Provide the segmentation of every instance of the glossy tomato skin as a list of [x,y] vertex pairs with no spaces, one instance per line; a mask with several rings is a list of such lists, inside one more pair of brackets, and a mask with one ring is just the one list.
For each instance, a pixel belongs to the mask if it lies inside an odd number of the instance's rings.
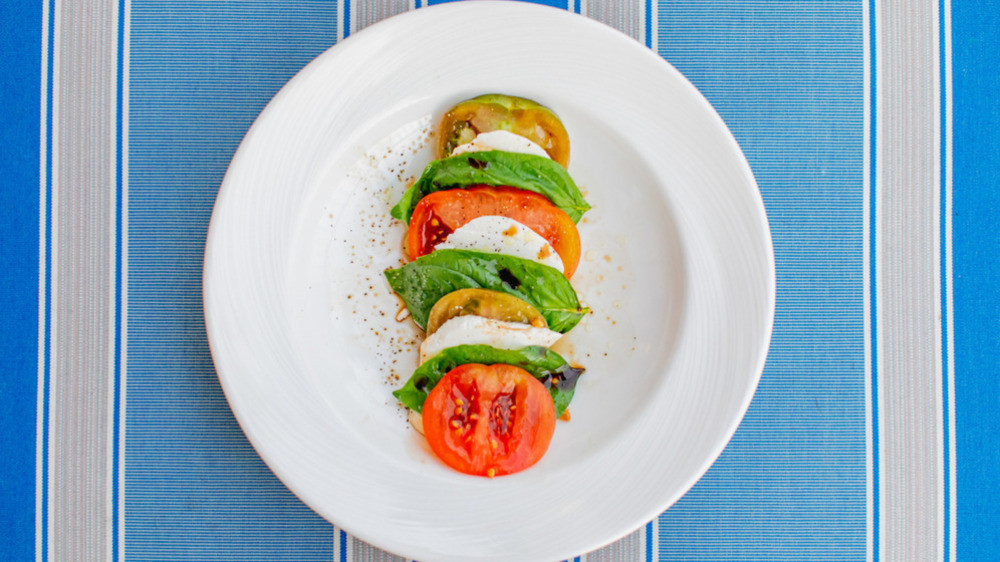
[[430,253],[436,245],[446,240],[449,234],[477,217],[491,215],[505,216],[522,224],[546,239],[551,247],[562,259],[565,277],[570,278],[578,265],[581,251],[580,236],[575,224],[568,214],[556,207],[545,197],[536,193],[507,186],[476,186],[465,189],[453,189],[431,193],[420,200],[411,217],[407,238],[407,249],[411,260]]
[[569,158],[569,136],[562,122],[552,110],[532,100],[500,94],[486,94],[459,103],[446,112],[439,127],[440,137],[438,151],[440,157],[449,156],[456,146],[472,141],[480,133],[501,130],[505,130],[529,139],[542,147],[551,158],[566,168]]
[[448,466],[463,473],[491,477],[519,472],[535,464],[547,451],[555,426],[555,408],[548,390],[525,370],[509,365],[466,364],[449,371],[429,393],[422,410],[424,434],[432,450]]

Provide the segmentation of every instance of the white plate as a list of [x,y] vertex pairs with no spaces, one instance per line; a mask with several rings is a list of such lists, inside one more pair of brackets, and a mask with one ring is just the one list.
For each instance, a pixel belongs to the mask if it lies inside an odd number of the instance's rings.
[[[211,348],[226,395],[246,434],[273,471],[309,506],[353,535],[389,551],[420,560],[556,560],[582,554],[628,534],[669,507],[707,470],[734,432],[756,388],[768,345],[774,306],[773,254],[763,206],[749,167],[733,138],[709,104],[678,72],[637,42],[606,26],[568,12],[521,3],[476,2],[420,9],[369,27],[318,57],[284,87],[258,118],[238,150],[222,186],[213,215],[206,255],[204,297]],[[441,465],[405,421],[405,414],[389,393],[415,368],[417,329],[395,320],[398,305],[381,272],[400,263],[403,227],[387,215],[410,179],[430,160],[429,133],[439,114],[456,101],[488,91],[524,95],[550,106],[562,117],[573,141],[570,170],[594,208],[580,225],[585,254],[572,283],[595,312],[573,331],[561,351],[587,368],[571,407],[572,421],[559,424],[548,454],[531,470],[493,480],[462,475]]]

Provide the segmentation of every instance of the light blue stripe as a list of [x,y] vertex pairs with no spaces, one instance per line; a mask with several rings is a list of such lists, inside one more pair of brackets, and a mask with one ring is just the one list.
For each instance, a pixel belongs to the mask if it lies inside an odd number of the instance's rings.
[[[863,238],[864,179],[859,171],[863,160],[862,39],[866,29],[858,2],[803,3],[733,2],[704,7],[694,2],[660,2],[659,51],[685,72],[715,104],[746,151],[761,186],[774,230],[779,274],[779,307],[772,352],[758,395],[731,447],[690,495],[658,521],[662,558],[855,559],[864,550],[864,349]],[[216,187],[244,130],[282,82],[321,48],[322,41],[294,36],[314,26],[315,20],[292,13],[306,5],[319,10],[319,3],[288,2],[285,25],[262,33],[269,12],[265,2],[245,2],[231,8],[205,5],[186,10],[142,0],[133,3],[129,213],[129,379],[126,430],[126,554],[128,558],[181,557],[219,559],[226,556],[209,548],[242,543],[248,536],[288,538],[302,516],[305,528],[314,522],[270,475],[240,434],[214,378],[200,317],[200,254]],[[325,529],[332,556],[332,540],[340,541],[342,559],[346,559],[347,535]],[[251,506],[263,511],[257,519],[232,521]],[[327,5],[330,43],[336,29],[335,5]],[[652,555],[652,526],[647,526],[646,553]],[[344,36],[350,32],[350,6],[345,6]],[[647,3],[647,41],[652,39],[651,9]],[[184,509],[190,501],[198,502],[199,515]],[[203,525],[214,525],[215,536],[201,530]],[[669,532],[683,528],[688,537]],[[211,29],[201,18],[212,17]]]
[[658,519],[660,560],[831,560],[864,559],[866,551],[866,409],[864,259],[866,178],[862,172],[865,155],[864,36],[866,29],[863,1],[777,3],[758,1],[693,2],[661,0],[656,30],[659,53],[688,77],[714,105],[742,147],[761,188],[774,240],[778,287],[777,307],[771,348],[759,389],[738,432],[713,467],[683,499]]
[[331,560],[335,540],[331,526],[293,496],[273,475],[247,441],[231,413],[216,376],[207,344],[201,302],[201,269],[207,227],[216,192],[235,149],[257,114],[294,73],[335,41],[337,24],[335,3],[303,0],[281,3],[245,0],[223,4],[132,0],[129,101],[128,253],[127,408],[125,412],[125,470],[124,557],[131,560]]

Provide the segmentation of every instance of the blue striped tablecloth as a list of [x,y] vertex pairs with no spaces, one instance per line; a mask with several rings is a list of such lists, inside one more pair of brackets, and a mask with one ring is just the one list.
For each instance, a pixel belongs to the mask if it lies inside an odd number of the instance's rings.
[[[985,560],[1000,557],[1000,433],[995,430],[1000,403],[1000,88],[999,9],[984,4],[929,0],[572,0],[546,3],[600,20],[631,35],[679,68],[715,106],[746,153],[763,195],[774,238],[778,286],[774,337],[759,389],[738,432],[713,467],[676,505],[622,541],[579,558],[589,560]],[[0,279],[4,331],[0,385],[0,558],[16,560],[386,560],[392,556],[354,539],[317,516],[276,480],[242,434],[220,389],[208,347],[201,305],[201,272],[207,225],[219,183],[241,138],[268,100],[296,71],[337,41],[389,15],[435,3],[418,0],[123,0],[117,1],[17,0],[0,3],[2,77]]]

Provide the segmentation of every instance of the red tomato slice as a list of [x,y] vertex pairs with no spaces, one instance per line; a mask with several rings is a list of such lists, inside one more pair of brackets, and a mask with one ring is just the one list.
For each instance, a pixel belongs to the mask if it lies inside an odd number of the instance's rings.
[[545,454],[553,435],[555,426],[555,406],[547,389],[527,371],[515,366],[500,364],[490,365],[466,364],[449,371],[430,392],[423,406],[422,415],[424,434],[432,450],[448,466],[463,473],[490,477],[514,473],[532,466]]
[[434,192],[422,198],[415,208],[410,221],[407,240],[409,258],[413,260],[432,251],[436,245],[442,242],[454,231],[477,217],[491,215],[506,216],[526,226],[547,240],[553,249],[562,259],[565,277],[570,278],[578,265],[581,249],[579,233],[573,220],[563,211],[554,206],[546,197],[536,193],[507,186],[475,186],[465,189],[456,189]]

